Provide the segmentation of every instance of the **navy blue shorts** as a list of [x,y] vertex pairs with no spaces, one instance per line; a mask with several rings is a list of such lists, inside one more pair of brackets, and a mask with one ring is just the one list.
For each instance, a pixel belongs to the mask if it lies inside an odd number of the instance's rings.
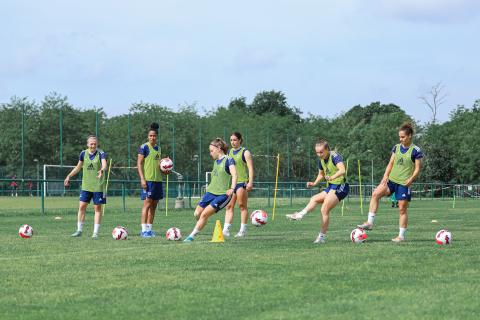
[[200,207],[205,208],[209,205],[211,205],[215,210],[217,212],[224,208],[230,202],[231,198],[225,194],[221,195],[216,195],[209,192],[205,193],[201,200],[198,204]]
[[404,200],[411,201],[411,188],[407,187],[408,186],[398,184],[389,180],[388,183],[388,187],[390,191],[391,195],[393,193],[395,194],[395,198],[397,201]]
[[244,182],[240,183],[237,183],[235,187],[234,191],[235,193],[238,189],[242,188],[246,189],[246,185],[248,185]]
[[99,205],[106,204],[106,199],[103,192],[93,192],[82,190],[81,191],[80,196],[80,200],[81,202],[90,203],[90,202],[93,197],[93,202],[95,205]]
[[342,200],[348,195],[349,191],[349,184],[347,183],[343,183],[345,184],[329,184],[323,191],[327,193],[328,194],[330,190],[335,190],[335,194],[339,200],[340,201]]
[[141,197],[140,195],[141,200],[144,200],[148,198],[154,200],[158,200],[163,199],[163,186],[162,182],[148,181],[147,182],[147,189],[142,189],[141,192]]

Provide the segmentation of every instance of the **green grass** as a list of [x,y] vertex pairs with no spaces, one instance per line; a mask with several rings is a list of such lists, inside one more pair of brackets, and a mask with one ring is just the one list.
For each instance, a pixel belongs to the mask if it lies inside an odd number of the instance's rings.
[[[278,210],[276,220],[261,228],[250,227],[248,238],[243,240],[227,239],[225,243],[210,243],[215,218],[223,219],[223,212],[212,218],[202,234],[191,244],[167,242],[163,235],[168,227],[178,226],[186,236],[194,224],[191,210],[170,211],[168,218],[160,211],[153,226],[161,236],[154,239],[139,239],[139,203],[133,203],[125,214],[117,200],[111,200],[102,227],[100,240],[91,241],[92,214],[88,212],[85,237],[78,239],[69,238],[76,225],[76,199],[60,199],[56,205],[50,200],[45,217],[39,214],[38,204],[25,197],[15,203],[9,198],[0,198],[0,319],[103,319],[116,316],[126,319],[415,319],[449,318],[454,319],[475,319],[480,311],[478,293],[480,289],[479,246],[480,205],[478,201],[457,201],[455,210],[449,201],[413,201],[410,211],[410,226],[405,244],[394,244],[389,240],[398,233],[398,212],[384,203],[378,213],[376,230],[370,231],[367,243],[356,245],[349,242],[349,231],[366,217],[359,214],[358,203],[351,201],[342,218],[339,208],[333,211],[327,245],[312,245],[319,228],[319,211],[313,212],[300,222],[289,222],[284,219],[284,214],[291,211],[286,202]],[[453,232],[454,244],[447,247],[436,246],[432,238],[440,228],[448,228]],[[129,241],[114,241],[109,232],[118,224],[126,226],[130,232]],[[18,226],[25,223],[33,225],[35,236],[27,240],[17,237]],[[300,201],[295,199],[294,209],[300,208]],[[233,231],[239,227],[237,219]]]

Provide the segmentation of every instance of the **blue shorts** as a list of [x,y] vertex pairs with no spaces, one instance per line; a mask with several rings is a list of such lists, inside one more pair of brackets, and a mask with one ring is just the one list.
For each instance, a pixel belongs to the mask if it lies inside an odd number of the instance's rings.
[[163,199],[163,186],[162,182],[148,181],[147,182],[147,189],[142,189],[141,192],[141,200],[144,200],[148,198],[154,200],[158,200]]
[[93,192],[82,190],[81,191],[80,196],[80,200],[81,202],[90,203],[90,202],[93,197],[93,202],[95,205],[99,205],[106,204],[106,199],[103,192]]
[[217,212],[224,208],[230,202],[231,198],[225,194],[221,195],[216,195],[209,192],[205,193],[201,200],[198,204],[200,207],[205,208],[209,205],[211,205],[215,210]]
[[335,194],[339,200],[340,201],[342,200],[348,195],[349,191],[349,184],[347,183],[343,183],[345,184],[329,184],[323,191],[327,193],[328,194],[330,190],[335,190]]
[[238,189],[242,188],[246,189],[246,183],[244,182],[240,183],[237,183],[235,187],[234,191],[235,193]]
[[395,198],[397,201],[404,200],[411,201],[411,188],[407,187],[408,186],[398,184],[389,180],[388,183],[388,187],[390,191],[391,195],[393,193],[395,194]]

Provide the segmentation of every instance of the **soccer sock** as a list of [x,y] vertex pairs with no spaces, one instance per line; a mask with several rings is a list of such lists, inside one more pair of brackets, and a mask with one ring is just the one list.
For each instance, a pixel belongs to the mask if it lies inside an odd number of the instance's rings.
[[326,239],[326,234],[322,233],[323,232],[319,232],[319,237],[323,239]]
[[247,224],[243,224],[243,222],[240,227],[240,232],[245,232],[247,228]]
[[405,238],[405,234],[407,230],[407,228],[401,228],[400,226],[399,231],[399,237],[404,238]]
[[306,215],[308,213],[306,208],[303,209],[299,212],[298,213],[302,216]]
[[77,231],[83,232],[83,227],[84,223],[82,222],[77,222]]
[[375,216],[377,214],[370,212],[368,214],[368,223],[373,225],[374,224]]
[[98,234],[100,226],[100,224],[94,224],[94,228],[93,232],[94,234]]
[[228,223],[224,223],[223,231],[225,231],[230,230],[230,229],[232,225],[233,224]]
[[152,224],[146,224],[146,231],[152,231]]
[[190,235],[189,236],[189,237],[194,238],[199,232],[200,231],[196,228],[194,228]]
[[141,226],[142,232],[146,232],[147,230],[147,224],[141,224]]

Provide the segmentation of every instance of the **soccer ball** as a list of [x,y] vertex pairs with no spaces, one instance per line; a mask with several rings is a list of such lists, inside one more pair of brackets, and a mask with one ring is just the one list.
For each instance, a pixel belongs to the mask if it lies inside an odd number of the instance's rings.
[[175,227],[171,227],[173,228],[169,228],[166,233],[166,238],[167,240],[176,241],[180,240],[182,237],[180,229],[179,229]]
[[363,243],[366,239],[368,237],[363,228],[357,228],[353,230],[352,231],[350,237],[352,242],[355,243]]
[[253,225],[258,227],[262,226],[266,224],[268,220],[268,216],[266,212],[262,210],[256,210],[252,212],[250,218]]
[[18,232],[19,236],[23,238],[31,238],[33,235],[33,231],[32,227],[26,224],[21,226]]
[[112,232],[112,237],[116,240],[126,240],[128,237],[128,232],[125,227],[120,226],[118,226],[114,228]]
[[435,239],[437,244],[442,245],[447,245],[451,244],[453,239],[452,237],[452,233],[444,228],[436,233]]
[[171,159],[169,158],[164,158],[160,160],[160,167],[161,171],[165,174],[170,174],[173,168],[173,163]]

